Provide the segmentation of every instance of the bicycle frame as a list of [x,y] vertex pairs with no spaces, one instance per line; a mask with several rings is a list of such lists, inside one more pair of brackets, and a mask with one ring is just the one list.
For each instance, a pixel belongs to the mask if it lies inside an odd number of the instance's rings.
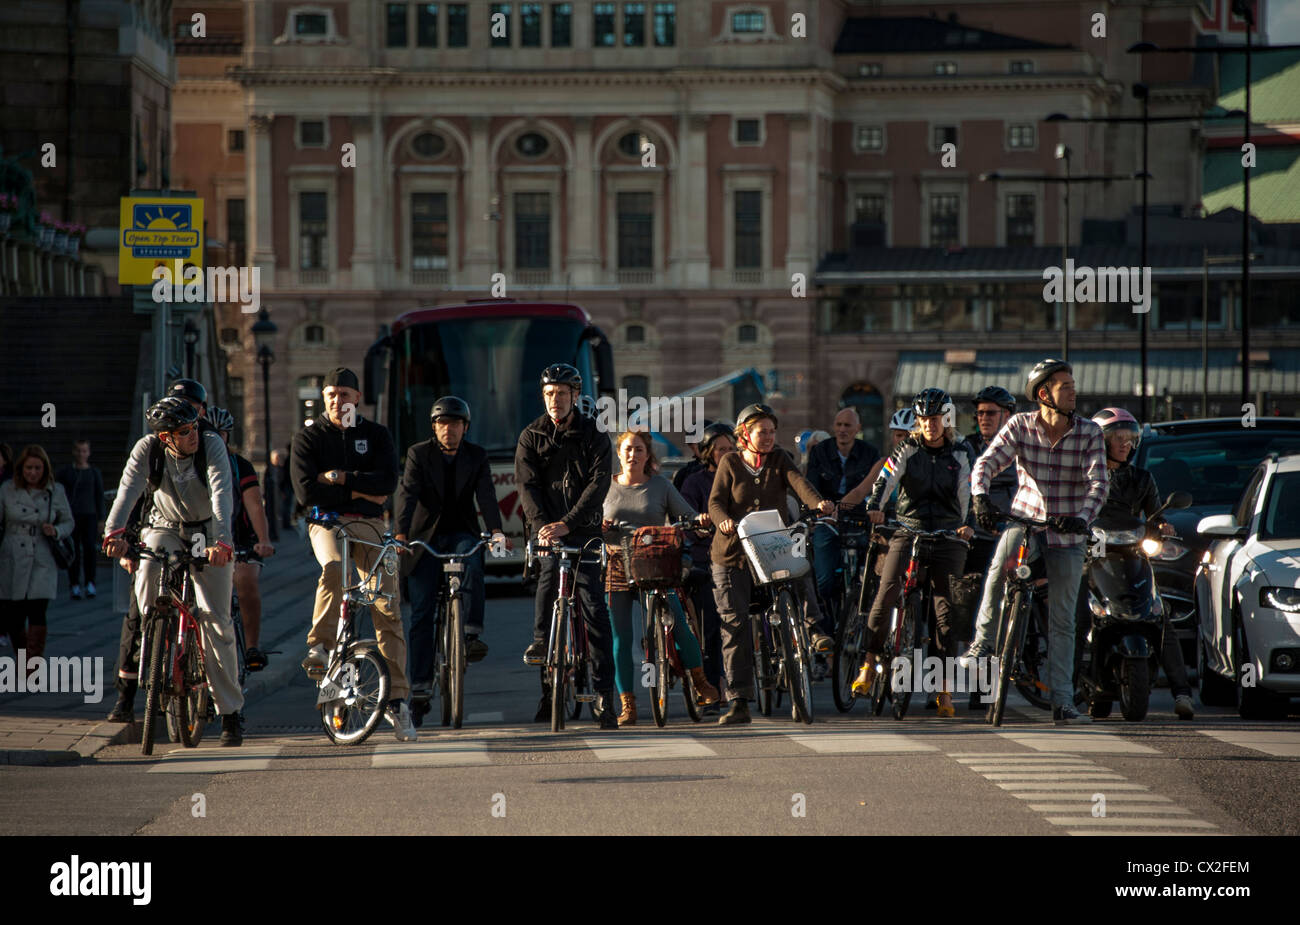
[[[598,562],[603,568],[607,560],[604,544],[597,536],[580,547],[570,547],[557,543],[546,545],[531,539],[526,546],[526,561],[529,568],[540,558],[558,558],[558,580],[543,668],[543,673],[559,673],[559,685],[552,685],[552,731],[563,729],[566,692],[575,686],[575,675],[580,665],[591,665],[585,612],[576,594],[575,566],[583,563],[591,545],[598,542],[600,550]],[[575,703],[595,702],[595,692],[578,693],[574,690]]]

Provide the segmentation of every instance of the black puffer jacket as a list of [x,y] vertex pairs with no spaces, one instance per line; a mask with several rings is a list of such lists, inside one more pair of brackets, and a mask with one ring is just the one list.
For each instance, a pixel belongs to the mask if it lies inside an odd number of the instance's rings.
[[[1162,504],[1155,479],[1149,471],[1125,463],[1110,471],[1109,489],[1106,500],[1097,518],[1096,525],[1101,528],[1123,529],[1131,525],[1136,518],[1150,520]],[[1158,518],[1155,523],[1160,523],[1164,518]]]
[[612,446],[608,435],[598,429],[596,421],[574,409],[568,428],[558,430],[547,415],[543,415],[528,425],[520,436],[516,450],[515,473],[528,534],[533,536],[544,524],[561,521],[578,537],[589,538],[600,534],[603,506],[612,475]]
[[912,434],[896,447],[877,478],[867,505],[869,510],[879,510],[883,501],[898,487],[896,519],[906,528],[919,531],[955,530],[967,524],[970,511],[970,477],[973,461],[968,444],[960,440],[956,442],[946,439],[940,448],[927,448],[920,437]]

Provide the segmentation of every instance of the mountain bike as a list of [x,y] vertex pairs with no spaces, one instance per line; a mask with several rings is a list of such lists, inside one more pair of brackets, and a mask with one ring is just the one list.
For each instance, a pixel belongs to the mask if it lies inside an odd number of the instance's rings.
[[[397,574],[400,543],[389,533],[379,536],[377,530],[367,525],[376,535],[377,542],[360,539],[352,534],[357,525],[347,523],[336,514],[320,512],[314,507],[306,518],[308,523],[336,530],[341,542],[342,597],[335,645],[330,651],[324,668],[310,670],[307,675],[318,682],[317,704],[325,731],[332,743],[354,746],[365,741],[380,722],[389,700],[391,681],[389,668],[374,638],[358,638],[360,620],[381,597],[393,602],[394,595],[380,591],[380,569],[391,577]],[[357,581],[348,585],[352,563],[352,548],[356,544],[377,550],[373,565],[368,571],[357,565]]]
[[434,677],[438,685],[442,725],[461,729],[464,715],[464,680],[467,663],[465,648],[465,613],[469,605],[462,587],[466,561],[474,556],[492,540],[492,534],[481,532],[479,542],[468,551],[461,553],[440,553],[423,541],[413,540],[406,543],[407,548],[419,547],[427,554],[443,562],[441,580],[433,603],[434,647]]
[[[599,564],[603,569],[608,559],[602,537],[593,537],[581,547],[570,547],[560,543],[544,544],[533,538],[526,545],[526,569],[531,572],[541,558],[559,558],[559,569],[556,598],[553,607],[543,670],[544,680],[551,689],[551,732],[558,732],[564,729],[566,714],[576,720],[584,702],[595,704],[597,694],[587,690],[590,678],[594,677],[587,636],[585,615],[580,599],[576,594],[576,568],[583,564]],[[598,548],[597,552],[590,551],[594,543]],[[612,704],[605,704],[605,709],[612,709]]]

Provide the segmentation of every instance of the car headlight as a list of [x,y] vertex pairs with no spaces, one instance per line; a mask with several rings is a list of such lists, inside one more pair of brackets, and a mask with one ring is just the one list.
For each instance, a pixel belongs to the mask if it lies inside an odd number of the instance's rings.
[[1300,613],[1300,588],[1265,587],[1260,590],[1260,605],[1291,613]]
[[1165,539],[1161,541],[1163,547],[1155,554],[1152,557],[1160,561],[1173,561],[1179,559],[1188,552],[1187,547],[1176,541],[1169,539]]
[[1157,538],[1144,538],[1141,543],[1141,550],[1149,557],[1159,557],[1163,547],[1162,541]]

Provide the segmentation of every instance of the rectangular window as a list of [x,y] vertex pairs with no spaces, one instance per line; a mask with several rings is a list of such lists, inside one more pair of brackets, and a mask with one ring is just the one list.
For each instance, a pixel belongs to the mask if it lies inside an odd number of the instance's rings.
[[618,192],[617,197],[617,244],[619,269],[653,269],[653,194],[649,192]]
[[754,10],[747,10],[734,13],[732,17],[732,33],[762,33],[765,29],[765,17],[763,12]]
[[468,9],[467,4],[459,3],[452,3],[447,5],[447,46],[461,48],[467,47],[469,43],[468,34]]
[[885,218],[886,200],[883,194],[857,194],[854,198],[854,221],[850,231],[851,249],[858,250],[869,247],[882,247],[886,245],[886,223]]
[[572,3],[552,3],[551,8],[551,47],[570,47],[572,40]]
[[1006,246],[1035,246],[1035,197],[1031,194],[1012,194],[1007,196],[1006,217]]
[[297,13],[294,18],[294,35],[299,36],[323,36],[327,34],[328,28],[328,19],[325,14],[309,13]]
[[640,2],[623,3],[624,24],[623,33],[623,43],[625,47],[643,47],[645,43],[645,4]]
[[956,126],[934,126],[934,148],[936,151],[941,150],[944,144],[951,144],[956,145],[958,141],[958,131]]
[[226,230],[229,259],[236,265],[242,265],[244,261],[246,245],[246,221],[245,200],[241,198],[226,199]]
[[756,144],[760,142],[760,129],[759,120],[755,119],[740,119],[736,121],[736,139],[738,143],[747,144]]
[[229,129],[227,135],[227,145],[229,153],[239,153],[245,151],[245,134],[244,130],[238,129]]
[[521,21],[521,47],[542,47],[542,3],[522,3],[520,7]]
[[[490,31],[490,43],[492,47],[511,47],[511,4],[495,3],[490,5],[489,27]],[[497,14],[501,14],[500,18]]]
[[859,65],[858,71],[858,75],[862,77],[881,77],[883,72],[882,64],[877,62],[867,62]]
[[1032,149],[1035,145],[1035,126],[1031,124],[1016,124],[1008,126],[1008,147],[1012,149]]
[[300,146],[305,147],[324,147],[324,123],[320,121],[303,121],[299,123],[300,129]]
[[957,74],[957,63],[954,61],[936,61],[934,67],[934,74],[938,76],[951,76]]
[[654,44],[658,47],[670,47],[675,45],[675,2],[654,3],[653,16]]
[[1011,74],[1032,74],[1035,70],[1033,60],[1011,60],[1009,70]]
[[448,198],[446,192],[418,192],[411,195],[411,224],[412,270],[444,270],[448,268]]
[[417,47],[433,48],[438,46],[438,3],[422,3],[417,5]]
[[931,247],[949,247],[959,244],[959,225],[960,199],[957,194],[932,194],[930,198],[930,222],[931,228],[930,241]]
[[866,125],[861,125],[856,127],[855,143],[858,151],[879,151],[884,149],[884,130],[882,126]]
[[307,270],[324,269],[328,268],[327,253],[328,218],[327,211],[327,193],[319,191],[299,193],[299,232],[300,238],[299,251],[300,269]]
[[615,19],[615,4],[611,2],[599,2],[593,4],[593,46],[598,48],[603,47],[612,47],[616,46]]
[[551,248],[551,221],[550,194],[546,192],[514,193],[515,251],[515,269],[549,269]]
[[405,48],[408,43],[408,3],[387,3],[386,8],[386,47],[393,48]]
[[734,195],[734,269],[754,269],[762,267],[762,215],[761,192],[757,190],[735,190]]

